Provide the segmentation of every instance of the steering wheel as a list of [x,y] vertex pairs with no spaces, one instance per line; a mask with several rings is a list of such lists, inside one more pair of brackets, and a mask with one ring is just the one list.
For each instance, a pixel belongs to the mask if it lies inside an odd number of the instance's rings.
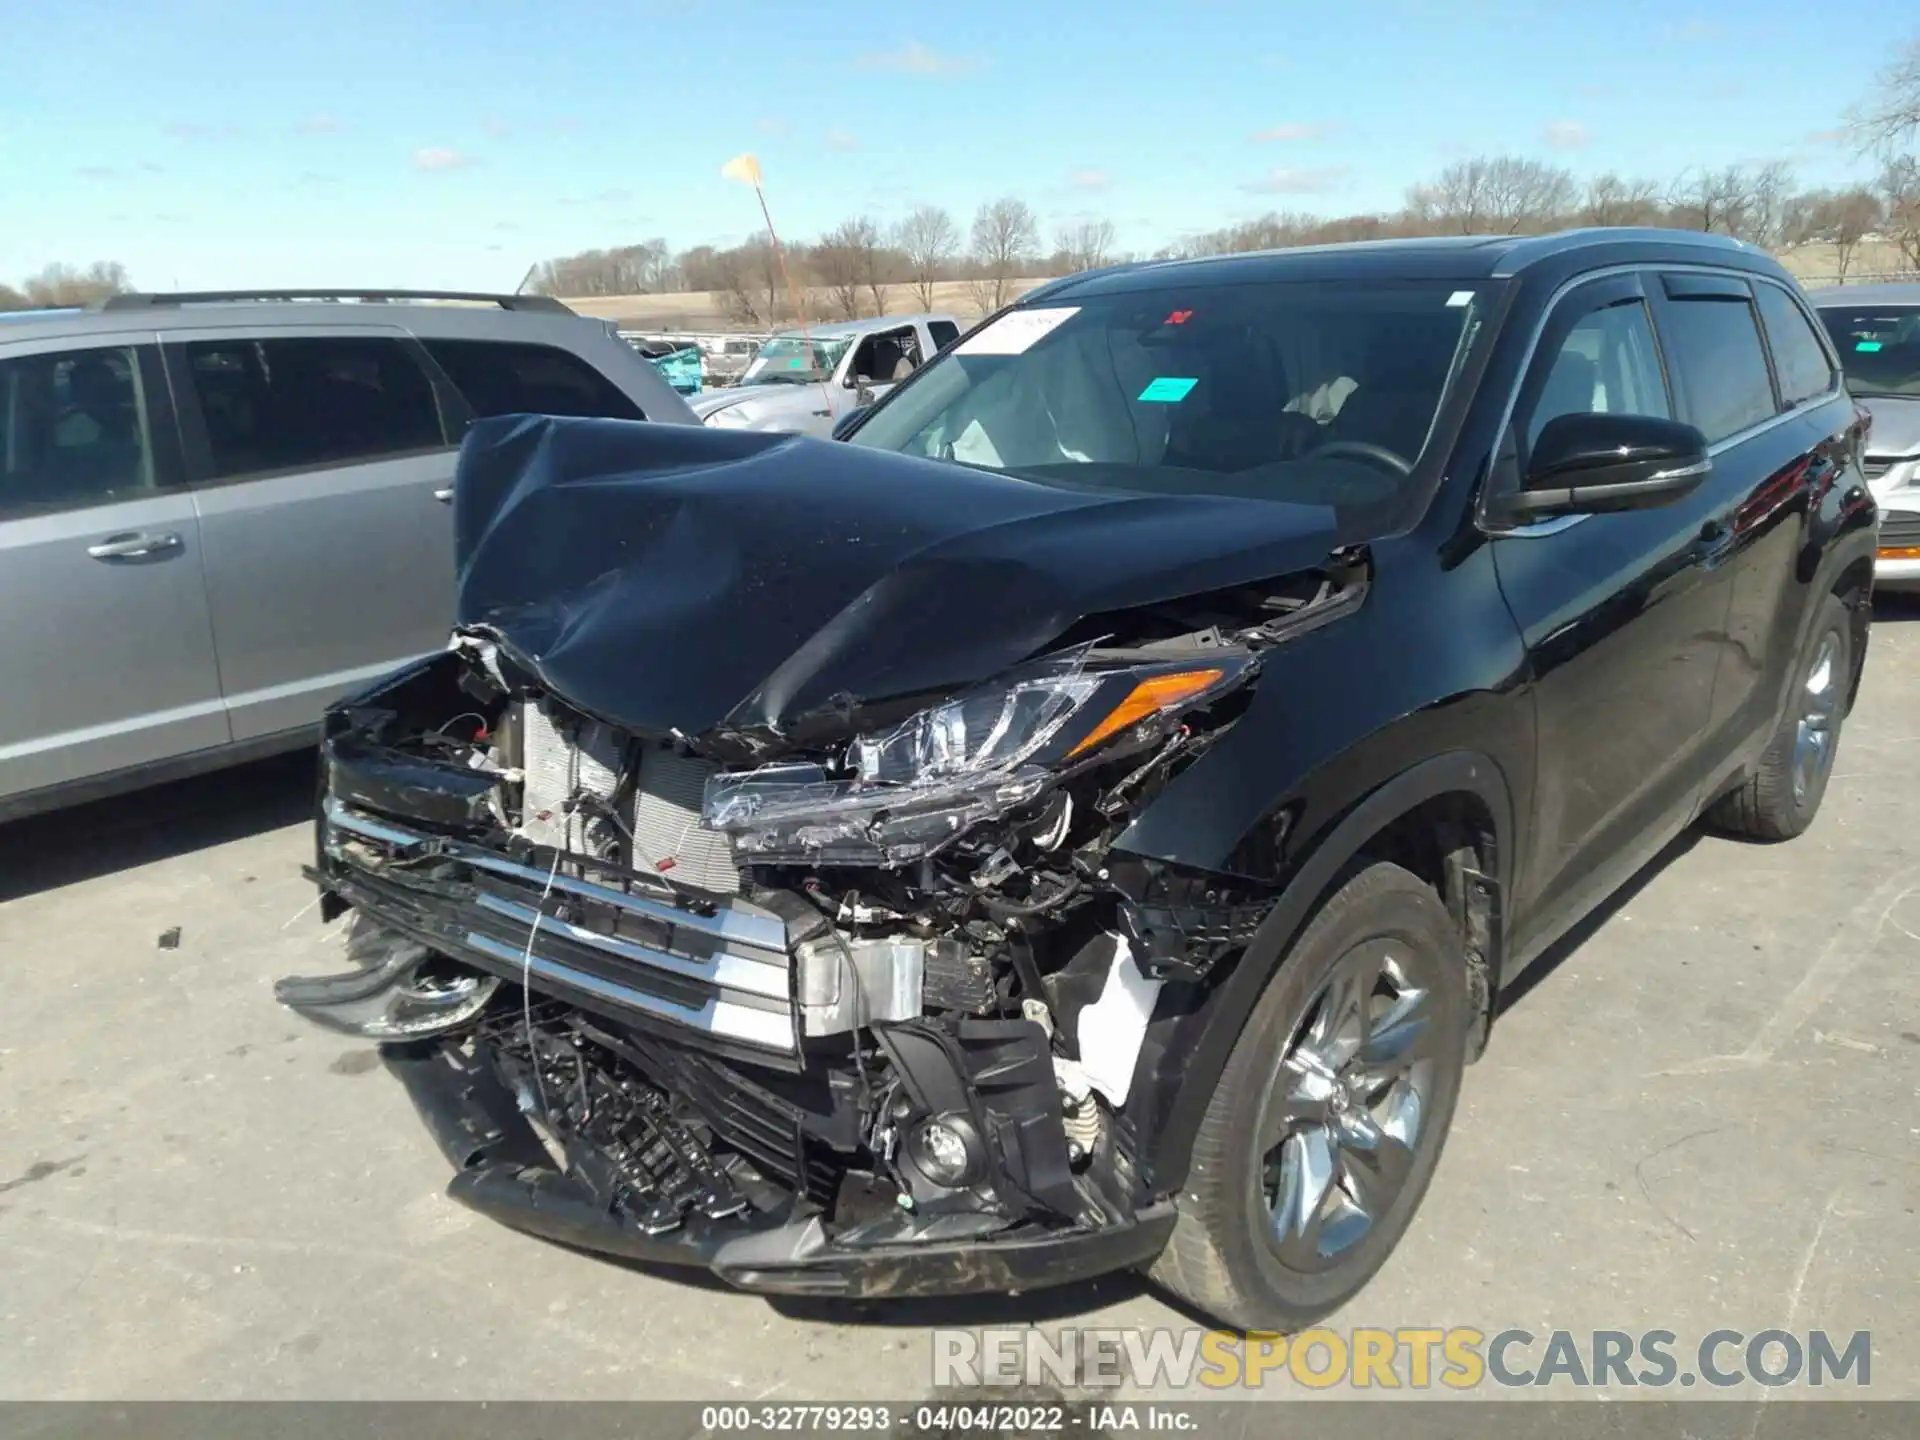
[[1346,456],[1357,459],[1374,462],[1403,477],[1410,476],[1413,467],[1409,461],[1398,453],[1383,446],[1369,442],[1349,441],[1335,441],[1318,447],[1309,454],[1313,458]]

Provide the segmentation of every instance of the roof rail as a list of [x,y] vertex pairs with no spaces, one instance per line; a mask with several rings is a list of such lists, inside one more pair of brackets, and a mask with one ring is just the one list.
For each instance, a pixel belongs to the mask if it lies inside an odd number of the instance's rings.
[[575,313],[553,296],[526,294],[506,295],[474,292],[421,290],[341,289],[285,289],[270,290],[128,293],[106,297],[100,308],[108,311],[179,307],[196,304],[299,301],[381,303],[421,300],[456,301],[493,304],[511,311],[571,314]]

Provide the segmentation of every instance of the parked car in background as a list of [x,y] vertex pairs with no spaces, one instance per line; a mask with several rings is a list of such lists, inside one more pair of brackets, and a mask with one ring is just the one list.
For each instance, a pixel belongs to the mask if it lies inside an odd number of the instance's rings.
[[1875,582],[1885,588],[1920,589],[1920,282],[1833,287],[1814,292],[1811,297],[1839,352],[1850,394],[1871,413],[1872,423],[1867,437],[1864,473],[1882,509]]
[[631,341],[635,350],[656,367],[674,390],[683,396],[698,394],[703,389],[704,357],[701,348],[692,341],[640,340]]
[[828,439],[838,419],[860,406],[870,404],[959,337],[961,327],[955,316],[921,313],[779,331],[761,344],[735,386],[701,396],[692,405],[707,426],[729,429],[792,431]]
[[543,297],[429,296],[417,291],[287,295],[123,295],[90,312],[26,312],[0,323],[0,718],[0,817],[311,742],[326,702],[407,657],[440,647],[453,611],[452,488],[457,444],[472,419],[522,412],[696,423],[664,378],[604,326]]
[[[1402,1240],[1437,1167],[1462,1083],[1520,974],[1697,819],[1764,841],[1799,835],[1819,811],[1869,641],[1875,511],[1859,472],[1861,420],[1827,338],[1785,269],[1749,245],[1666,229],[1338,245],[1116,268],[1052,282],[965,337],[828,445],[790,436],[605,426],[475,427],[460,465],[461,599],[454,643],[330,711],[315,873],[326,918],[351,909],[343,974],[282,981],[280,999],[317,1022],[379,1041],[457,1174],[449,1194],[480,1212],[573,1247],[710,1270],[744,1290],[849,1299],[1015,1291],[1136,1266],[1219,1322],[1292,1333],[1346,1304]],[[1632,1039],[1593,1028],[1553,1042],[1618,1057]],[[843,369],[786,336],[775,349],[826,377]],[[1561,1223],[1537,1208],[1503,1222],[1547,1233]]]

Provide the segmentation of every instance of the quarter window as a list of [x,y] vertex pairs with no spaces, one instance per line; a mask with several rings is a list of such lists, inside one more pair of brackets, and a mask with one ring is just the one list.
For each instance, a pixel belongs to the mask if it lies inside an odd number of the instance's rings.
[[599,372],[567,351],[546,345],[491,341],[430,339],[422,341],[429,354],[443,368],[478,417],[531,414],[640,420],[645,418],[638,406]]
[[1615,413],[1671,418],[1671,410],[1652,327],[1644,302],[1635,298],[1592,310],[1573,324],[1537,385],[1525,431],[1529,451],[1549,421],[1568,414]]
[[1786,291],[1771,284],[1757,284],[1756,293],[1773,357],[1783,405],[1789,408],[1832,390],[1835,376],[1830,358],[1809,320]]
[[431,382],[398,340],[375,337],[309,337],[293,339],[243,339],[191,342],[184,346],[187,374],[199,402],[215,479],[368,461],[441,447],[447,442]]
[[1703,431],[1709,443],[1716,443],[1775,414],[1775,400],[1752,304],[1743,296],[1713,294],[1670,298],[1663,316],[1662,332],[1681,395],[1685,420]]
[[955,342],[959,336],[958,325],[951,321],[936,320],[928,322],[929,336],[937,350],[944,350]]
[[156,487],[146,400],[135,348],[107,348],[34,355],[0,362],[0,516],[27,514],[135,498]]

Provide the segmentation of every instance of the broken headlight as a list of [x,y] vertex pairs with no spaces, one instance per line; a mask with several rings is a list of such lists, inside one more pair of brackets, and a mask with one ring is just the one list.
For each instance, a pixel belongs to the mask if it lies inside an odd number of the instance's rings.
[[1033,800],[1068,765],[1143,725],[1154,726],[1235,686],[1249,671],[1248,657],[1234,652],[1211,653],[1205,661],[1094,666],[1078,652],[1040,662],[914,715],[890,731],[856,737],[837,762],[779,764],[712,777],[705,789],[703,824],[728,835],[743,859],[903,863],[932,853],[969,828]]

